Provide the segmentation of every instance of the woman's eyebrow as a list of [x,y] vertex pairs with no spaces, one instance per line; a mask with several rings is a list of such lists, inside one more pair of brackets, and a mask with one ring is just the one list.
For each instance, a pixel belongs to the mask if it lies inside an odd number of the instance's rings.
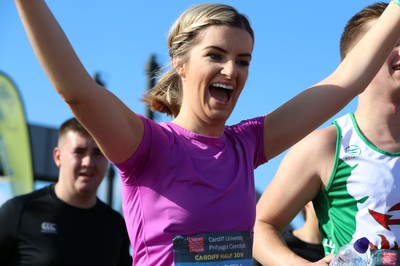
[[[228,53],[228,51],[218,46],[214,46],[213,45],[205,47],[205,49],[213,49],[218,50],[224,53]],[[251,60],[252,56],[251,53],[242,53],[237,56],[244,57],[249,57]]]

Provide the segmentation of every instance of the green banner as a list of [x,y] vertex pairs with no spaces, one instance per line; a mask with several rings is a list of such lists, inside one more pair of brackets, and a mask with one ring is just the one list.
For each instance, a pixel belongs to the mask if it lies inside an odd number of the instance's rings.
[[29,134],[28,127],[22,102],[16,87],[10,79],[5,74],[0,72],[0,160],[3,170],[5,176],[9,178],[12,188],[13,194],[18,195],[30,192],[33,190],[33,173],[32,158]]

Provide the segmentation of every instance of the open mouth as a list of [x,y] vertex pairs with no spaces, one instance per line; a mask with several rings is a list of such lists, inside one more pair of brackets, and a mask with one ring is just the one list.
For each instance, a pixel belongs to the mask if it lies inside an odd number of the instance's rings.
[[233,90],[233,86],[229,86],[224,84],[218,83],[210,85],[209,90],[212,97],[222,102],[228,102],[232,94]]

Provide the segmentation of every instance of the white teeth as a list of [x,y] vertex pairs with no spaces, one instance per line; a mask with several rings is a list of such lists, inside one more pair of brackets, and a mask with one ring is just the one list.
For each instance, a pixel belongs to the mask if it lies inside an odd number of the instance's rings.
[[233,86],[229,86],[224,84],[216,83],[218,84],[212,84],[212,86],[221,88],[231,90],[233,90]]

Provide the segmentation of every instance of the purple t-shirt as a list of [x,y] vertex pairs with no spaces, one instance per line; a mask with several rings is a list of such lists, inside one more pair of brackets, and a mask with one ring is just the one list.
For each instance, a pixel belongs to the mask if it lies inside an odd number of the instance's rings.
[[172,123],[157,123],[142,117],[144,124],[144,137],[136,153],[124,163],[116,164],[122,178],[123,210],[132,246],[135,265],[173,265],[173,257],[172,240],[175,235],[187,236],[210,232],[253,231],[256,200],[254,180],[254,169],[266,161],[263,148],[264,117],[259,117],[244,121],[236,125],[226,127],[224,137],[207,137],[186,130]]

